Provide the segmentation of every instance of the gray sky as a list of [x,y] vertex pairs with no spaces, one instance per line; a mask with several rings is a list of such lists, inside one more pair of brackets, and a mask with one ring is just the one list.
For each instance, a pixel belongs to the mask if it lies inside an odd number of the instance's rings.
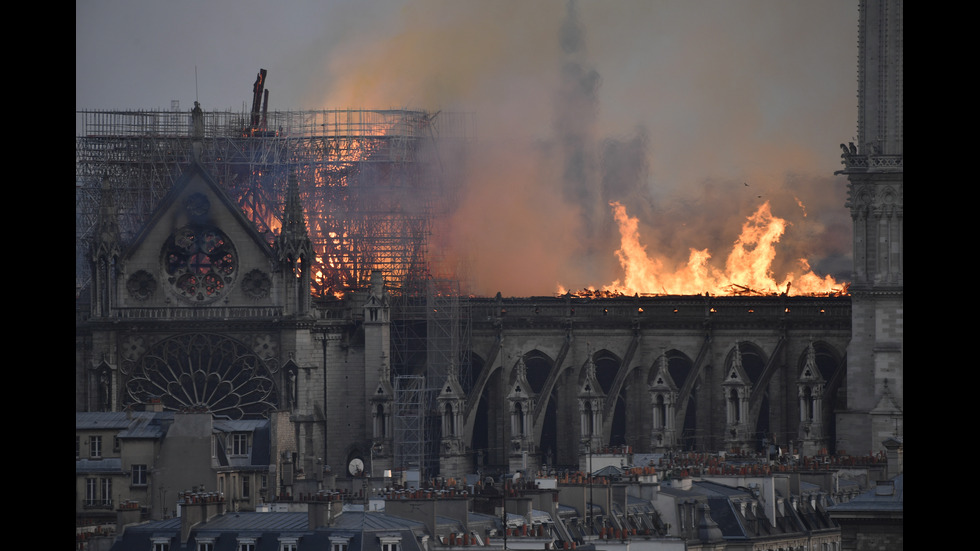
[[[595,259],[593,268],[576,272],[584,260],[578,253],[553,254],[583,233],[565,201],[551,202],[561,189],[533,159],[557,139],[556,120],[577,115],[574,109],[560,114],[561,69],[569,60],[558,42],[566,11],[566,0],[289,0],[278,2],[247,0],[76,0],[76,109],[169,109],[172,99],[188,110],[197,98],[205,110],[242,109],[251,101],[251,85],[259,68],[268,69],[269,110],[391,107],[474,111],[479,139],[496,145],[479,166],[508,168],[470,182],[472,204],[463,209],[469,224],[459,227],[457,247],[482,250],[482,258],[468,259],[473,271],[491,273],[491,264],[536,265],[519,276],[487,275],[478,282],[479,291],[548,294],[557,282],[569,288],[604,285],[620,275],[613,249]],[[644,170],[640,186],[650,200],[650,208],[635,207],[647,247],[671,258],[684,258],[688,248],[709,248],[720,260],[737,236],[740,223],[764,200],[771,200],[774,214],[791,221],[784,240],[788,257],[806,254],[815,270],[844,276],[849,269],[850,235],[844,180],[832,173],[841,168],[839,143],[854,139],[856,120],[857,4],[851,0],[792,1],[784,0],[579,0],[575,10],[584,47],[575,54],[580,68],[596,76],[595,110],[586,133],[598,144],[610,139],[642,144]]]

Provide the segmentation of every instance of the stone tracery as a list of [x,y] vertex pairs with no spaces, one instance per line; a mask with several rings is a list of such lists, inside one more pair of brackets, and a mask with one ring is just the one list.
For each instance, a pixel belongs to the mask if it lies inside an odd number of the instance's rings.
[[148,403],[151,398],[160,397],[165,409],[181,411],[207,411],[236,419],[262,417],[278,406],[278,393],[273,377],[274,364],[267,363],[241,343],[224,336],[211,334],[184,334],[162,341],[147,353],[135,367],[126,387],[126,405]]
[[218,228],[208,225],[189,225],[178,229],[167,241],[162,252],[163,267],[172,288],[180,297],[202,303],[210,302],[226,294],[230,286],[236,279],[238,267],[238,254],[229,238]]

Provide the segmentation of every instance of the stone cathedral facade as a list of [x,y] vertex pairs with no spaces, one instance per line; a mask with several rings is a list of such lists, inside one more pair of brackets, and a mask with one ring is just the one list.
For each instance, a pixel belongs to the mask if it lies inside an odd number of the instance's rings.
[[[424,409],[407,414],[398,387],[399,374],[392,368],[393,310],[383,273],[375,272],[369,287],[337,299],[313,300],[310,295],[310,243],[295,179],[291,179],[282,230],[272,246],[262,238],[237,206],[194,159],[133,241],[121,243],[108,193],[90,254],[93,283],[76,301],[76,411],[121,411],[159,402],[168,411],[205,411],[237,419],[288,412],[290,429],[278,437],[294,453],[276,459],[297,472],[349,475],[402,467],[407,434],[419,439],[428,475],[577,466],[584,453],[625,446],[636,452],[762,450],[770,443],[805,454],[878,451],[885,437],[903,433],[902,3],[870,0],[861,4],[859,144],[844,145],[843,162],[851,184],[847,204],[854,220],[854,279],[847,297],[633,297],[592,299],[573,297],[469,298],[462,310],[471,332],[465,365],[455,365],[443,379],[423,381]],[[420,423],[417,433],[405,430],[410,416]]]

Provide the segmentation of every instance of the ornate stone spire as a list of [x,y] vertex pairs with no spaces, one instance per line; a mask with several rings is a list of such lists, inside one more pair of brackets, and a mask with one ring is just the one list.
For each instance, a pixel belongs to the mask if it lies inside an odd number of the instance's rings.
[[302,258],[309,260],[312,256],[312,245],[308,233],[297,181],[295,171],[291,171],[288,178],[287,193],[282,229],[276,243],[280,261],[289,259],[296,261]]
[[522,353],[518,355],[518,361],[516,367],[516,373],[518,381],[526,380],[526,365],[524,361],[524,357]]
[[524,359],[523,353],[519,353],[517,362],[514,371],[514,381],[508,398],[512,400],[529,400],[533,398],[534,394],[527,378],[527,368]]
[[733,362],[733,367],[741,372],[743,367],[741,354],[739,345],[739,341],[735,341],[734,353]]
[[596,368],[595,364],[591,350],[590,344],[587,348],[588,350],[588,357],[586,365],[586,378],[588,381],[592,381],[596,379]]
[[655,371],[652,379],[651,390],[657,388],[662,390],[665,388],[675,392],[677,388],[669,372],[669,361],[666,347],[661,346],[661,355],[655,367]]
[[819,378],[820,374],[816,361],[815,348],[812,341],[808,344],[806,359],[801,379],[808,380]]
[[97,260],[101,258],[113,258],[119,255],[119,245],[120,237],[115,202],[109,184],[109,180],[106,176],[102,181],[100,192],[100,208],[97,222],[96,237],[92,247],[92,259]]

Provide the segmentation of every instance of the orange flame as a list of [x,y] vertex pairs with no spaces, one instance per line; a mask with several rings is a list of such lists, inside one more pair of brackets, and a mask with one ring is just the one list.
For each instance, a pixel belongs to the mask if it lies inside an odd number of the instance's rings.
[[[708,250],[691,249],[687,264],[680,267],[668,267],[666,259],[655,255],[651,257],[640,240],[637,218],[629,217],[623,204],[614,201],[611,205],[621,234],[621,248],[615,252],[625,273],[625,278],[603,287],[601,295],[665,294],[688,295],[707,293],[719,295],[758,294],[825,295],[846,294],[847,284],[838,283],[830,275],[822,277],[811,272],[807,259],[800,259],[800,270],[787,274],[779,284],[773,277],[771,268],[776,252],[776,246],[788,225],[786,221],[773,215],[768,201],[761,205],[743,224],[741,233],[728,256],[724,270],[713,267],[708,262],[711,256]],[[600,296],[598,291],[588,290],[586,296]]]

